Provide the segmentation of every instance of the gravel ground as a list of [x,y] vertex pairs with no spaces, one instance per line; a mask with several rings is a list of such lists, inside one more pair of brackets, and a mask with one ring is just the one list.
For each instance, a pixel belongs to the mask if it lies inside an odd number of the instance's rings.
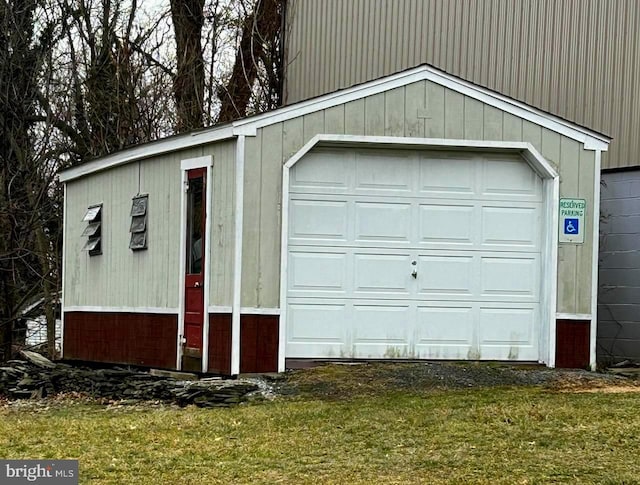
[[640,386],[640,382],[611,374],[590,372],[582,370],[551,369],[540,366],[514,366],[485,363],[381,363],[375,362],[352,365],[336,364],[328,364],[308,369],[291,371],[275,381],[276,393],[283,395],[305,395],[323,398],[337,398],[386,392],[402,392],[411,391],[418,392],[435,390],[473,388],[525,386],[542,386],[546,388],[559,390],[601,388],[615,386]]
[[[398,392],[426,393],[454,389],[530,386],[539,386],[552,391],[579,392],[640,392],[640,373],[631,378],[611,373],[597,373],[580,370],[551,369],[541,366],[518,366],[489,363],[478,363],[414,362],[408,363],[386,362],[369,362],[365,363],[332,363],[306,369],[289,371],[285,373],[250,377],[245,380],[258,387],[248,401],[257,401],[291,397],[336,400]],[[65,405],[70,402],[85,401],[116,407],[135,404],[140,406],[167,405],[159,401],[137,400],[133,403],[116,400],[90,398],[87,393],[79,392],[64,393],[44,399],[17,400],[6,400],[0,394],[0,408],[15,407],[36,410]]]

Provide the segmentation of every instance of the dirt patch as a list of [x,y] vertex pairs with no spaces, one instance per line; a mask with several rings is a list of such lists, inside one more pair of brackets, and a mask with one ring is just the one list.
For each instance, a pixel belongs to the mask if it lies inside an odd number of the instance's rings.
[[337,399],[393,392],[421,392],[452,389],[525,386],[541,386],[553,391],[572,392],[580,392],[586,389],[616,388],[620,386],[635,387],[629,385],[629,379],[607,374],[576,370],[551,369],[537,366],[517,366],[481,363],[380,363],[376,362],[353,365],[329,364],[313,368],[288,372],[277,386],[280,394],[299,395],[324,399]]
[[607,394],[630,393],[640,393],[640,385],[636,383],[630,384],[623,382],[619,382],[614,385],[603,383],[595,383],[591,386],[565,386],[554,389],[559,392],[574,393],[602,393]]

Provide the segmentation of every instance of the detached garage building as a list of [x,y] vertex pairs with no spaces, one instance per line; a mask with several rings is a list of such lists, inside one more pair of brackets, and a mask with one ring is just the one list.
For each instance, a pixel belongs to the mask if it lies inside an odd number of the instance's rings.
[[[609,138],[427,66],[423,66],[226,125],[135,147],[65,171],[60,178],[65,184],[64,280],[63,284],[64,358],[122,363],[227,374],[284,370],[288,359],[457,359],[541,362],[551,366],[595,365],[597,263],[600,160]],[[565,208],[578,204],[583,215],[558,217],[561,198]]]

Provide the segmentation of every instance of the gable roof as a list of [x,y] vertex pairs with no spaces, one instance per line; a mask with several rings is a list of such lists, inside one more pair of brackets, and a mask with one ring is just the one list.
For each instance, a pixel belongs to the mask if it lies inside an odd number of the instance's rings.
[[231,139],[240,135],[255,136],[258,129],[270,125],[315,112],[424,80],[432,82],[546,128],[584,144],[586,149],[606,151],[611,140],[610,137],[538,109],[509,97],[454,76],[432,66],[424,64],[397,73],[280,108],[229,123],[162,139],[128,148],[63,171],[59,174],[60,181],[64,182],[127,163],[183,149],[223,140]]

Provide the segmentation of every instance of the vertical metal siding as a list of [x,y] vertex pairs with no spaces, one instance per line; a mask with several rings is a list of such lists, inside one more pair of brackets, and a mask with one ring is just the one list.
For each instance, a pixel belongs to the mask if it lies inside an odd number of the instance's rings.
[[603,161],[603,169],[640,165],[640,2],[628,0],[447,0],[355,0],[347,2],[332,0],[290,0],[286,102],[291,103],[376,78],[423,63],[428,63],[453,74],[614,137],[614,141]]
[[625,359],[640,360],[640,251],[638,243],[640,236],[640,200],[637,196],[640,186],[640,170],[629,171],[603,174],[603,182],[601,193],[602,223],[601,221],[598,311],[598,361],[606,364]]

